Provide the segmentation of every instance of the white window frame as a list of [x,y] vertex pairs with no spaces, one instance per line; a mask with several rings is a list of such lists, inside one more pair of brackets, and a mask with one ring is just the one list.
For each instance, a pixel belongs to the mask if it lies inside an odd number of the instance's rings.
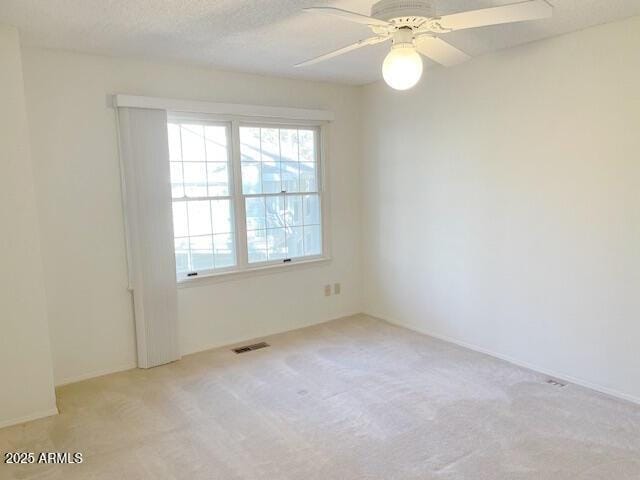
[[[260,273],[274,273],[293,268],[329,262],[331,258],[329,193],[328,184],[328,123],[324,121],[274,118],[260,116],[230,115],[221,114],[176,112],[168,111],[168,122],[174,121],[185,122],[190,121],[216,125],[225,125],[229,134],[227,147],[230,160],[229,180],[230,192],[233,207],[235,235],[236,266],[200,271],[198,275],[176,279],[179,287],[192,286],[203,281],[224,280],[242,276]],[[242,191],[240,133],[240,126],[291,128],[302,128],[313,129],[316,133],[316,153],[318,191],[321,213],[322,254],[288,259],[249,263],[248,258],[245,200],[247,196],[261,197],[265,194],[245,195]],[[273,195],[283,195],[281,192]]]

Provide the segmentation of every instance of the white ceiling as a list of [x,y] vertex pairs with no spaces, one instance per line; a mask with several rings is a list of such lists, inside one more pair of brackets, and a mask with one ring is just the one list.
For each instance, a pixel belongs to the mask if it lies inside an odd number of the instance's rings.
[[[175,61],[210,66],[222,69],[357,84],[369,83],[380,78],[380,66],[389,45],[384,44],[355,51],[335,59],[301,69],[292,68],[293,64],[367,37],[370,32],[368,27],[300,12],[303,7],[329,5],[369,14],[373,0],[41,0],[1,0],[0,5],[0,22],[15,25],[20,29],[24,45],[120,56]],[[554,17],[546,20],[490,27],[447,34],[445,38],[453,44],[473,56],[640,14],[640,0],[549,0],[555,7]],[[519,0],[438,0],[437,5],[440,14],[512,3]]]

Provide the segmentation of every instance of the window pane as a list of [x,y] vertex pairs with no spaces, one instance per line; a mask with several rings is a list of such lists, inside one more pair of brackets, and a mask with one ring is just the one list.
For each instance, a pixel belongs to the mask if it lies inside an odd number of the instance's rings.
[[225,163],[207,163],[208,189],[208,196],[229,196],[229,184],[228,165]]
[[206,158],[208,162],[228,162],[227,153],[227,129],[223,126],[204,126],[206,154]]
[[268,260],[267,259],[266,230],[247,231],[248,257],[249,264],[250,263],[260,262]]
[[260,128],[241,127],[240,130],[241,158],[242,162],[249,161],[261,161],[260,150]]
[[174,237],[186,237],[190,234],[188,232],[188,228],[187,211],[186,202],[173,202],[173,223]]
[[268,259],[271,260],[282,259],[286,258],[285,228],[279,228],[277,229],[273,229],[267,230],[267,241]]
[[302,162],[298,165],[300,165],[300,191],[307,192],[318,192],[317,177],[316,163]]
[[262,193],[261,178],[261,167],[259,163],[255,162],[242,163],[242,174],[243,194],[253,194]]
[[265,201],[264,197],[251,197],[245,199],[246,220],[247,230],[258,230],[266,228],[265,217]]
[[179,198],[184,197],[183,176],[183,167],[181,162],[170,162],[170,174],[171,178],[172,198]]
[[[176,263],[176,272],[180,279],[190,272],[207,270],[235,265],[236,261],[233,209],[233,202],[228,199],[216,199],[216,197],[230,197],[233,193],[230,178],[230,160],[228,152],[229,138],[229,128],[225,125],[206,125],[195,122],[188,123],[168,123],[168,128],[172,197],[179,199],[186,197],[201,199],[188,201],[174,201],[173,211]],[[259,168],[253,170],[257,175],[256,185],[261,189],[260,172]]]
[[215,268],[221,268],[233,266],[236,264],[235,259],[235,251],[234,234],[219,234],[214,236],[214,246]]
[[315,162],[315,132],[311,130],[298,130],[299,146],[299,160],[302,162]]
[[296,192],[300,191],[299,186],[299,166],[298,162],[281,162],[281,172],[282,186],[281,190],[287,192]]
[[305,255],[320,255],[322,252],[322,242],[320,226],[316,225],[312,226],[304,226],[304,249]]
[[288,226],[299,226],[303,224],[303,205],[302,196],[298,195],[287,195],[286,198],[285,224]]
[[279,193],[282,191],[282,187],[280,178],[280,162],[262,162],[262,183],[263,193]]
[[313,195],[304,195],[303,198],[304,223],[305,225],[320,224],[320,203],[318,193]]
[[187,202],[188,206],[188,215],[189,233],[191,236],[206,235],[210,235],[212,232],[211,218],[210,203],[207,199],[203,201],[193,201]]
[[203,125],[189,124],[181,124],[182,150],[182,159],[186,162],[205,162],[205,153],[204,130]]
[[279,133],[278,129],[270,128],[261,128],[261,138],[262,162],[267,161],[276,162],[280,161]]
[[181,148],[180,129],[179,125],[170,123],[168,126],[169,156],[171,162],[178,162],[182,161]]
[[304,236],[303,227],[289,227],[286,232],[287,254],[287,258],[292,258],[304,256],[304,242],[303,240]]
[[224,199],[226,200],[217,200],[211,201],[211,207],[213,222],[213,233],[217,234],[220,233],[229,233],[234,231],[233,226],[231,210],[231,201]]
[[284,227],[285,225],[283,217],[284,213],[284,200],[283,196],[270,196],[265,198],[266,210],[266,222],[267,228],[271,228]]
[[280,143],[281,157],[282,161],[287,161],[298,162],[298,139],[297,130],[289,129],[280,129]]
[[[320,206],[318,190],[318,167],[316,156],[317,132],[313,129],[240,127],[240,135],[243,190],[245,194],[263,194],[263,197],[245,198],[245,205],[249,262],[254,263],[260,261],[302,257],[306,255],[317,255],[322,253],[322,243],[320,225]],[[289,195],[297,192],[307,192],[307,195]],[[260,160],[260,172],[255,170]],[[305,250],[305,237],[309,245]]]
[[189,197],[207,197],[207,172],[205,163],[184,162],[184,174],[185,194]]
[[209,270],[214,268],[213,245],[213,240],[211,236],[207,235],[208,236],[202,236],[190,237],[191,262],[192,270],[195,271]]
[[175,247],[176,269],[178,276],[184,276],[190,271],[189,262],[189,243],[188,238],[175,238]]

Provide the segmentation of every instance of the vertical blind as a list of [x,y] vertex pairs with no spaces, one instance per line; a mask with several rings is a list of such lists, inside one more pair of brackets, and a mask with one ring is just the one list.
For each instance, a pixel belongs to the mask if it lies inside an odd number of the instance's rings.
[[118,115],[122,168],[124,204],[126,221],[130,287],[133,291],[138,359],[138,367],[147,368],[167,363],[179,359],[177,297],[173,236],[171,194],[167,131],[167,115],[166,110],[119,107]]

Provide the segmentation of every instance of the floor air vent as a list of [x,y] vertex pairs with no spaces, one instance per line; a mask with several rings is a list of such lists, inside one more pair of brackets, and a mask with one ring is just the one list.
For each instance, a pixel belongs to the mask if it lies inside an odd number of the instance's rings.
[[234,348],[233,351],[237,354],[245,353],[251,351],[269,347],[270,345],[265,342],[261,342],[255,344]]
[[566,386],[566,384],[553,379],[549,379],[545,382],[553,386],[557,387],[561,387],[561,388]]

